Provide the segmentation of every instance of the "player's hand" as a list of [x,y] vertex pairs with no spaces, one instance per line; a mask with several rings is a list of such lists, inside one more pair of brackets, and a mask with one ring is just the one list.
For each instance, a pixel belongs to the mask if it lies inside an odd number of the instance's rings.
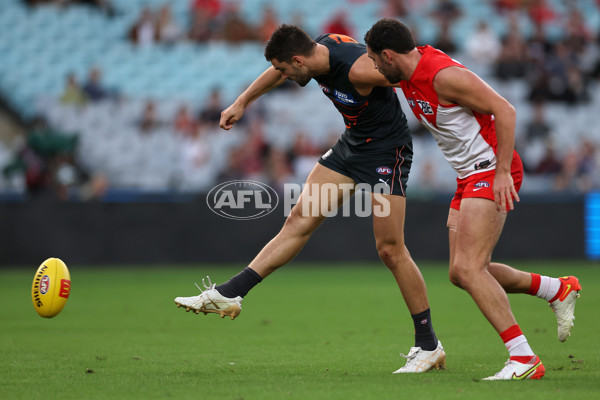
[[514,182],[510,173],[499,173],[497,172],[495,176],[493,189],[496,206],[498,212],[505,213],[507,212],[507,207],[510,211],[514,209],[514,204],[513,200],[520,201],[518,194],[514,186]]
[[222,129],[226,130],[230,130],[236,122],[240,120],[244,112],[244,108],[234,103],[229,107],[221,113],[221,117],[219,125]]

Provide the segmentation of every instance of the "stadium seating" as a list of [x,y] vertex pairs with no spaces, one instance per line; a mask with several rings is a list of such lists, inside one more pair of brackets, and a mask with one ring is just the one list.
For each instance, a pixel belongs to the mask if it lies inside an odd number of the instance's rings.
[[[201,108],[213,87],[221,88],[224,103],[230,103],[241,90],[269,65],[264,59],[262,43],[227,44],[219,41],[202,44],[181,43],[168,47],[159,45],[137,48],[128,42],[126,33],[144,6],[157,8],[168,2],[164,0],[111,0],[118,13],[111,18],[91,8],[80,6],[61,8],[46,6],[29,9],[19,0],[3,0],[0,10],[0,92],[11,105],[26,118],[41,114],[54,126],[80,137],[78,160],[86,169],[104,174],[115,187],[147,189],[205,190],[214,184],[217,175],[225,166],[226,156],[213,158],[209,165],[191,171],[181,164],[181,151],[190,144],[175,135],[167,125],[146,138],[134,126],[147,99],[155,99],[161,120],[171,121],[179,104],[186,104],[195,113]],[[331,133],[342,130],[341,120],[317,89],[310,90],[278,91],[264,98],[264,105],[269,110],[266,131],[267,138],[276,148],[289,149],[298,131],[306,132],[316,143],[325,144]],[[327,19],[342,8],[347,11],[358,38],[381,16],[383,2],[360,0],[269,1],[281,21],[292,21],[295,15],[300,15],[309,34],[318,34]],[[74,73],[81,82],[93,66],[102,69],[104,85],[117,89],[122,96],[120,101],[95,103],[79,109],[58,102],[67,74]],[[593,100],[588,106],[572,109],[553,104],[546,114],[555,128],[554,138],[558,147],[571,146],[573,136],[585,136],[600,108],[600,94],[593,91]],[[485,18],[496,32],[503,33],[507,28],[504,18],[487,19],[492,11],[490,3],[456,0],[465,14],[453,28],[452,34],[459,47],[474,29],[478,21]],[[415,154],[434,165],[438,181],[453,183],[453,174],[429,138],[415,138]],[[522,81],[499,84],[487,76],[494,87],[517,107],[519,129],[526,123],[530,106],[524,99],[527,89]],[[437,32],[429,13],[435,2],[424,2],[409,19],[410,24],[418,28],[420,39],[424,42],[433,40]],[[225,154],[243,140],[244,129],[235,133],[209,132],[210,155]],[[242,14],[250,23],[257,23],[261,17],[265,0],[239,0]],[[189,1],[170,2],[175,20],[180,28],[187,28]],[[600,11],[588,1],[581,3],[590,26],[600,26]],[[0,163],[6,163],[13,151],[7,144],[0,144]],[[420,164],[415,164],[410,180],[417,186],[422,173]],[[531,33],[532,26],[524,19],[521,25],[525,34]],[[565,10],[563,2],[554,0],[550,3],[558,10]],[[566,127],[567,113],[575,123]],[[3,187],[24,187],[15,183]],[[550,36],[562,33],[551,29]],[[417,123],[409,114],[412,126]]]

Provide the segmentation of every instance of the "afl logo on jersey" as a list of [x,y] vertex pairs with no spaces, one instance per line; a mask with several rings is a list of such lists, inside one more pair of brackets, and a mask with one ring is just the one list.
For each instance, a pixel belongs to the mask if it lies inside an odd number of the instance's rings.
[[409,97],[408,96],[407,101],[408,103],[411,108],[412,108],[416,107],[416,103],[414,99]]
[[328,94],[332,91],[328,87],[321,84],[319,84],[319,85],[324,93],[327,94]]
[[392,173],[392,169],[388,167],[382,166],[380,168],[379,166],[376,170],[377,173],[383,175],[389,175]]

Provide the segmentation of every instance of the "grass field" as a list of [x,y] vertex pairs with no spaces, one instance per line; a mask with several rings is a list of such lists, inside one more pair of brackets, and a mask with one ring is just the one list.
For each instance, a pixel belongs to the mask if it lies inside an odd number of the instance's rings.
[[42,319],[35,313],[29,295],[35,267],[0,270],[0,399],[329,399],[547,399],[551,398],[600,399],[600,350],[596,341],[600,326],[600,265],[587,262],[525,262],[513,264],[523,269],[555,276],[576,274],[584,287],[576,311],[577,318],[572,337],[565,343],[557,342],[555,317],[545,301],[526,295],[509,295],[513,310],[534,351],[541,357],[548,372],[541,381],[509,382],[481,382],[481,378],[497,372],[508,358],[503,344],[466,293],[452,286],[448,280],[445,264],[419,263],[428,286],[434,325],[447,353],[447,370],[414,375],[394,375],[390,373],[404,364],[398,353],[407,353],[413,342],[412,322],[390,273],[381,264],[323,265],[295,263],[276,272],[245,297],[242,314],[235,321],[219,319],[216,314],[197,315],[175,308],[173,297],[196,295],[194,282],[209,274],[214,282],[223,282],[243,266],[171,266],[126,268],[106,267],[84,268],[71,264],[72,292],[64,311],[53,319]]

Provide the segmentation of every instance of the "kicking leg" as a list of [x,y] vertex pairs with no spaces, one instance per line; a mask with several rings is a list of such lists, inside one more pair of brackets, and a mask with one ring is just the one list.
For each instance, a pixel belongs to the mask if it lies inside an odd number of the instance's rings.
[[[287,218],[281,231],[265,246],[248,266],[263,278],[270,274],[293,259],[300,251],[314,232],[327,216],[322,214],[323,210],[334,211],[345,201],[344,194],[353,195],[354,181],[350,178],[325,167],[317,163],[309,176],[297,203],[292,209],[290,214]],[[327,198],[328,205],[322,205],[323,190],[330,194]]]
[[[267,244],[244,270],[221,285],[205,285],[206,290],[197,296],[175,298],[175,304],[185,307],[187,311],[193,310],[197,312],[213,312],[230,316],[233,320],[241,311],[241,302],[243,297],[256,285],[278,268],[292,260],[299,252],[326,216],[326,212],[335,210],[346,200],[344,195],[352,195],[354,188],[354,181],[350,178],[327,168],[317,163],[308,178],[298,202],[293,208],[287,218],[281,231]],[[326,188],[326,195],[321,195]]]

